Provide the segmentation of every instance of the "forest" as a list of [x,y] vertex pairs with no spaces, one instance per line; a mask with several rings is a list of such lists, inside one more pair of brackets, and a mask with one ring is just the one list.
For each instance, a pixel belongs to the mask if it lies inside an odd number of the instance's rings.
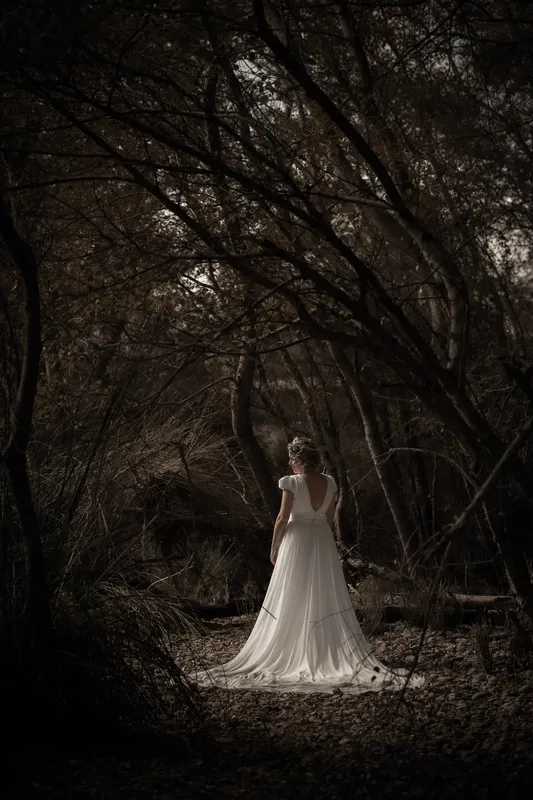
[[[524,726],[533,702],[533,204],[533,7],[527,2],[452,0],[80,0],[7,0],[0,10],[0,700],[3,726],[24,758],[45,741],[128,740],[125,731],[178,741],[180,752],[214,735],[213,709],[231,702],[204,698],[186,678],[192,639],[203,653],[211,626],[222,638],[260,607],[272,570],[268,555],[280,498],[277,480],[288,472],[287,443],[296,433],[311,436],[339,489],[334,531],[345,576],[369,635],[388,637],[393,629],[406,630],[415,660],[429,671],[450,656],[439,637],[456,644],[464,623],[481,668],[478,690],[464,685],[465,697],[503,683]],[[84,771],[76,792],[37,782],[14,791],[11,797],[190,797],[175,784],[89,790]],[[326,783],[328,759],[315,768],[298,759],[294,742],[286,755],[298,780]],[[524,750],[515,747],[506,774],[508,798],[522,796]],[[342,717],[337,697],[313,712],[333,729]],[[292,699],[274,708],[306,724],[306,708]],[[392,721],[386,701],[364,698],[369,714]],[[273,708],[265,697],[241,702],[267,717]],[[227,795],[263,796],[244,782]],[[351,786],[357,759],[352,754],[343,774]],[[434,793],[394,796],[453,797],[435,784]],[[492,755],[503,764],[505,742]]]

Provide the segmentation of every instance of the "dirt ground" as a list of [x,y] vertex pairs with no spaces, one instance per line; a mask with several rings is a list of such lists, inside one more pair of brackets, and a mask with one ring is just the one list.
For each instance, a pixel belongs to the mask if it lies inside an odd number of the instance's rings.
[[[158,752],[156,748],[99,748],[80,753],[54,749],[24,754],[24,768],[11,766],[13,778],[3,798],[108,798],[172,800],[209,797],[280,798],[460,798],[525,798],[533,795],[533,670],[513,671],[506,630],[493,629],[489,646],[493,666],[489,675],[484,669],[474,629],[462,628],[454,632],[428,632],[417,670],[427,678],[423,689],[409,690],[400,704],[396,692],[355,696],[332,694],[297,695],[215,689],[204,690],[209,740],[200,732],[184,746],[177,744]],[[254,616],[219,620],[206,626],[204,634],[193,632],[175,641],[177,660],[186,670],[199,663],[210,666],[228,660],[244,644],[253,624]],[[416,650],[421,631],[398,623],[372,640],[377,655],[393,663],[409,664]]]

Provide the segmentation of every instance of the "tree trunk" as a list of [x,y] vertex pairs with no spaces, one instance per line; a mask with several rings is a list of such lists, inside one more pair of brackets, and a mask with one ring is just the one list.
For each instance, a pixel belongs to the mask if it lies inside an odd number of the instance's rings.
[[353,393],[359,409],[364,428],[366,441],[384,494],[393,518],[402,547],[408,570],[411,575],[415,573],[415,559],[418,547],[416,538],[411,521],[401,495],[401,490],[396,479],[396,471],[392,472],[391,468],[386,456],[387,448],[381,436],[375,411],[370,394],[362,378],[353,369],[344,351],[336,345],[331,345],[331,352]]
[[249,466],[253,473],[269,514],[272,520],[276,519],[280,506],[280,494],[272,477],[266,457],[254,433],[250,412],[250,406],[253,383],[257,363],[255,346],[251,344],[247,353],[241,356],[239,360],[234,386],[231,397],[231,412],[233,432]]
[[25,546],[26,579],[27,583],[26,618],[35,640],[44,643],[50,639],[52,632],[52,621],[44,557],[39,527],[33,501],[27,466],[27,450],[31,433],[32,419],[39,377],[40,354],[42,349],[41,336],[41,319],[40,296],[36,263],[31,248],[22,238],[16,229],[5,201],[0,197],[0,234],[23,281],[25,304],[25,326],[24,355],[13,418],[12,430],[2,457],[7,469]]
[[412,417],[405,407],[405,403],[400,400],[397,404],[398,418],[405,436],[405,447],[413,449],[407,455],[407,467],[406,471],[409,482],[411,483],[416,507],[416,514],[420,531],[419,538],[422,542],[429,539],[433,532],[433,522],[431,490],[429,484],[427,467],[424,456],[418,451],[420,447]]
[[[515,598],[516,604],[520,610],[533,620],[533,585],[528,557],[524,552],[524,543],[516,533],[507,529],[505,513],[489,514],[486,510],[491,539],[490,545],[496,552],[496,558],[502,566],[511,592]],[[497,487],[491,498],[493,505],[500,492]],[[502,499],[504,503],[509,499],[506,493]]]
[[324,439],[324,431],[319,417],[319,413],[312,395],[308,387],[308,384],[297,365],[287,350],[282,350],[281,355],[286,368],[293,381],[300,395],[302,402],[311,430],[312,436],[320,452],[323,464],[327,471],[333,473],[335,470],[331,451]]
[[335,475],[338,485],[338,499],[335,511],[336,528],[338,532],[340,544],[345,547],[351,547],[359,541],[361,517],[355,489],[351,489],[348,477],[348,471],[341,447],[339,431],[332,409],[327,397],[326,387],[319,369],[313,359],[311,359],[323,383],[325,412],[322,426],[335,463]]
[[314,439],[320,452],[327,472],[333,476],[338,486],[338,499],[335,511],[336,532],[340,544],[345,547],[351,547],[354,543],[356,527],[351,520],[350,509],[350,503],[351,495],[345,467],[340,451],[337,433],[322,422],[313,396],[310,391],[303,375],[287,350],[282,350],[283,361],[299,392]]
[[292,426],[289,418],[285,410],[276,397],[276,389],[269,380],[263,363],[259,361],[258,368],[260,379],[259,395],[267,410],[274,420],[282,427],[287,443],[290,441],[290,433]]

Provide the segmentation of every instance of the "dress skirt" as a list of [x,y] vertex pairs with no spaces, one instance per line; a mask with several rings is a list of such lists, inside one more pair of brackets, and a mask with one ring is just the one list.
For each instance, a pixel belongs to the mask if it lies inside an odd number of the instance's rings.
[[[275,692],[320,692],[331,693],[336,689],[348,693],[401,689],[405,684],[408,670],[390,670],[375,658],[358,622],[348,590],[331,528],[324,518],[318,519],[300,517],[290,520],[280,546],[277,559],[263,605],[248,639],[238,654],[225,664],[190,674],[189,678],[202,687],[219,686],[231,689],[251,689]],[[412,675],[408,687],[420,686],[424,679]]]

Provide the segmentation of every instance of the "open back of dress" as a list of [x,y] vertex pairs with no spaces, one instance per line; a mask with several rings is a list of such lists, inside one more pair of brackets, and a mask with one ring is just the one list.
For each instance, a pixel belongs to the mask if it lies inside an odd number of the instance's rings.
[[[332,531],[326,519],[326,512],[336,491],[336,484],[332,476],[327,476],[328,485],[324,501],[318,510],[312,508],[305,478],[298,474],[281,478],[279,486],[292,492],[294,496],[292,511],[263,604],[249,638],[239,653],[226,664],[193,673],[189,677],[201,686],[221,686],[234,689],[255,689],[280,692],[331,692],[337,688],[344,692],[356,693],[401,688],[405,683],[406,670],[390,671],[374,657],[357,620],[345,580]],[[408,686],[420,685],[424,680],[413,675]]]

